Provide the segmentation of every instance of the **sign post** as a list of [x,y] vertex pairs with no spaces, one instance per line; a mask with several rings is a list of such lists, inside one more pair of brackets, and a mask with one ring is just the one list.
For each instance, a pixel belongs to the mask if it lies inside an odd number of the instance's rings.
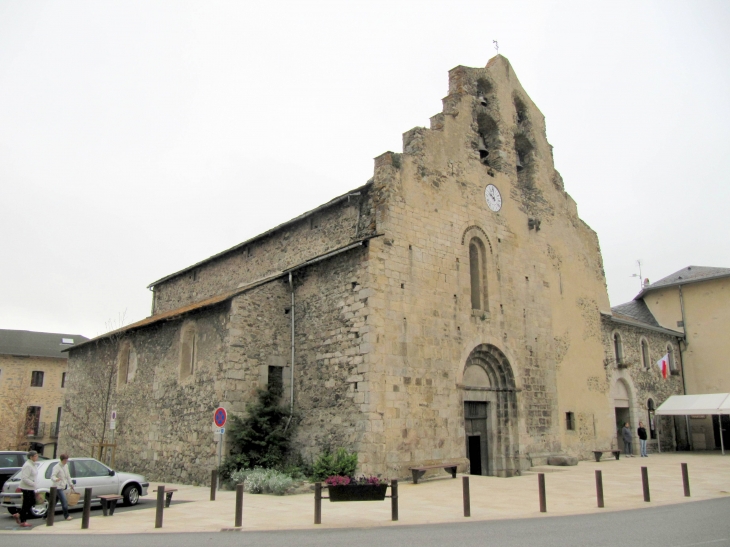
[[[222,407],[218,407],[214,412],[213,430],[215,439],[218,444],[218,467],[220,468],[222,456],[222,445],[223,435],[225,432],[225,426],[227,419],[227,411]],[[220,477],[218,480],[218,487],[220,487]]]

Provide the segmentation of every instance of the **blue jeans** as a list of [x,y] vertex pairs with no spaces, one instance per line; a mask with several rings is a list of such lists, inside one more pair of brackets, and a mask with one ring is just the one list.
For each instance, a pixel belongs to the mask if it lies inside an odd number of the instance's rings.
[[[64,519],[67,519],[69,516],[68,508],[68,504],[65,492],[66,491],[58,489],[57,492],[57,497],[61,502],[63,513]],[[55,508],[49,508],[49,510],[55,510]]]
[[647,440],[645,439],[640,439],[640,453],[642,457],[647,457],[646,450]]

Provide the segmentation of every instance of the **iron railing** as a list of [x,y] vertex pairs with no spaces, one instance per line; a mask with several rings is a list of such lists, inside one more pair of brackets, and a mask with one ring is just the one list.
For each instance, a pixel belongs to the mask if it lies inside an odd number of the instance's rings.
[[27,430],[27,437],[32,438],[42,438],[45,433],[45,423],[37,423],[33,424],[30,424]]

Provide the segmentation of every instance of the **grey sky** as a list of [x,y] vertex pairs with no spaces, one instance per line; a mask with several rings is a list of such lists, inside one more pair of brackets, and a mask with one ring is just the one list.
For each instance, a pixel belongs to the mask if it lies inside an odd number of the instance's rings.
[[491,40],[497,39],[529,95],[544,113],[557,167],[583,218],[599,234],[612,305],[630,300],[639,290],[635,260],[644,260],[643,275],[654,281],[689,264],[730,267],[728,146],[730,135],[730,3],[722,0],[574,2],[419,1],[163,2],[0,2],[0,328],[100,334],[126,310],[127,322],[149,315],[151,295],[145,288],[150,282],[238,243],[364,183],[372,174],[372,158],[387,150],[401,151],[401,134],[415,126],[427,126],[447,92],[447,71],[457,65],[482,66],[495,54]]

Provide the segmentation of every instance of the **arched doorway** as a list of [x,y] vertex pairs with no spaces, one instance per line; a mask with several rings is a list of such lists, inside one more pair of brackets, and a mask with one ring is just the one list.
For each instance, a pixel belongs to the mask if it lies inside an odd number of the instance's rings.
[[622,434],[623,425],[628,422],[631,429],[630,395],[628,387],[623,379],[618,379],[615,383],[611,391],[611,397],[613,402],[616,427],[617,448],[623,452],[624,450],[624,444]]
[[502,476],[512,476],[518,473],[517,457],[518,451],[516,388],[512,369],[507,358],[497,347],[487,344],[481,344],[470,353],[465,364],[462,383],[467,457],[470,463],[471,474]]

